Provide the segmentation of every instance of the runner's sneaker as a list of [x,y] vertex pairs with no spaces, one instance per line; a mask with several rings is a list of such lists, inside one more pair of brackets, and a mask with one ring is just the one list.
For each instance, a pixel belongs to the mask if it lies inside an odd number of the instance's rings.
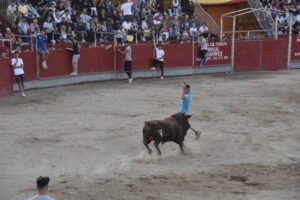
[[196,139],[199,139],[201,134],[201,131],[196,131],[195,136],[196,134]]
[[77,72],[73,72],[69,74],[71,75],[69,76],[75,76],[79,74]]
[[26,95],[23,91],[21,94],[22,97],[25,97]]
[[152,67],[149,69],[153,70],[156,70],[156,67]]
[[164,76],[161,76],[160,79],[164,79]]
[[46,61],[43,61],[42,63],[42,67],[45,71],[48,67],[46,63]]
[[132,83],[133,81],[133,79],[131,78],[127,80],[129,81],[127,82]]

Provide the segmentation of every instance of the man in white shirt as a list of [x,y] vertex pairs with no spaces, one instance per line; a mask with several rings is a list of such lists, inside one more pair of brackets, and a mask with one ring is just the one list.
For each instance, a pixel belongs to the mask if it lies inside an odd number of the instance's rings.
[[199,29],[199,33],[202,34],[203,34],[204,38],[207,38],[208,36],[208,28],[204,22]]
[[206,62],[206,54],[208,50],[208,47],[206,38],[202,37],[204,36],[202,34],[199,39],[199,43],[201,48],[200,51],[199,55],[200,63],[199,67],[205,64]]
[[128,2],[128,0],[126,0],[125,3],[124,2],[121,6],[121,10],[123,14],[125,20],[132,20],[132,14],[133,16],[132,12],[132,8],[133,4],[134,3]]
[[22,58],[19,58],[19,53],[18,51],[14,51],[13,54],[14,54],[14,58],[12,58],[11,63],[11,64],[13,68],[17,84],[18,84],[21,94],[24,98],[26,96],[24,92],[24,72],[23,67],[24,69],[24,64]]
[[41,177],[38,177],[36,182],[37,184],[36,188],[38,192],[38,195],[35,196],[27,200],[55,200],[47,195],[48,191],[48,185],[50,181],[50,178],[49,177],[45,177],[39,176]]
[[82,18],[86,24],[89,24],[89,20],[92,18],[87,14],[87,10],[85,7],[82,11],[82,13],[81,13],[79,18],[81,19]]
[[128,21],[130,20],[125,20],[122,24],[123,29],[126,33],[127,31],[132,29],[132,22]]
[[153,42],[155,50],[155,57],[154,62],[153,60],[154,67],[151,68],[151,70],[155,70],[157,68],[154,66],[158,65],[159,65],[161,70],[161,74],[160,79],[164,79],[164,59],[165,53],[163,49],[161,48],[161,44],[158,44],[156,47],[155,39],[153,39]]
[[193,23],[191,28],[190,29],[190,35],[193,37],[191,38],[196,38],[198,33],[198,28],[197,30],[196,24]]
[[132,78],[131,65],[132,67],[132,51],[131,46],[130,46],[128,41],[126,41],[126,46],[124,51],[123,51],[120,49],[117,50],[124,55],[125,55],[125,59],[124,70],[128,76],[128,82],[131,83],[132,83],[133,79]]
[[26,17],[22,17],[19,23],[18,24],[18,28],[20,28],[21,27],[25,34],[27,34],[29,29],[30,28],[28,23],[26,19]]

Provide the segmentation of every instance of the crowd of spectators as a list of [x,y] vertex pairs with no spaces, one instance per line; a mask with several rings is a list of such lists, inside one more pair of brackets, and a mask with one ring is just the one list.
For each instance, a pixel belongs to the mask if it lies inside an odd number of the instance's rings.
[[0,37],[8,39],[11,38],[14,46],[20,46],[28,44],[32,38],[27,36],[34,36],[43,29],[47,29],[48,44],[63,43],[71,43],[71,38],[77,36],[83,42],[88,42],[91,47],[98,42],[112,41],[115,34],[119,43],[126,41],[142,41],[151,40],[155,37],[162,42],[167,42],[171,40],[182,42],[195,38],[202,34],[208,35],[208,29],[205,23],[201,23],[199,17],[194,15],[194,9],[193,2],[188,0],[172,0],[167,9],[163,4],[163,0],[124,0],[124,2],[107,0],[99,0],[95,1],[89,0],[8,0],[7,15],[16,23],[16,27],[14,31],[9,27],[3,28],[2,33]]
[[[260,0],[262,5],[266,10],[267,15],[270,15],[275,20],[277,16],[278,30],[278,34],[285,34],[288,32],[289,28],[289,21],[291,22],[293,26],[292,25],[293,32],[299,34],[300,32],[300,5],[299,7],[300,1],[298,0]],[[270,9],[272,10],[267,10]]]

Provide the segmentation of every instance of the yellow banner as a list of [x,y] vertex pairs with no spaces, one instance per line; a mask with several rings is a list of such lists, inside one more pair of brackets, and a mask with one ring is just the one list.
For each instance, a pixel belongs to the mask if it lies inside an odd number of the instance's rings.
[[203,5],[214,5],[229,4],[233,4],[237,3],[246,2],[246,0],[191,0],[195,3],[199,3]]

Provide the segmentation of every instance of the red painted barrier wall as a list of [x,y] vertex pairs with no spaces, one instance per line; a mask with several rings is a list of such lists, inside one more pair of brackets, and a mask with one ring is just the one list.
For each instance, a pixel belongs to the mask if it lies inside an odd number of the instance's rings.
[[262,42],[262,53],[261,70],[272,71],[281,69],[285,69],[287,68],[288,50],[288,41],[286,40],[266,40]]
[[284,39],[282,40],[271,40],[249,41],[237,41],[235,45],[235,49],[234,70],[236,72],[245,71],[272,70],[287,69],[288,47],[288,41]]
[[294,35],[292,38],[292,42],[291,55],[291,60],[300,60],[300,38],[298,38],[298,37]]
[[235,49],[234,66],[234,70],[235,72],[244,71],[251,71],[260,70],[260,50],[261,42],[259,41],[237,41],[235,45]]
[[25,81],[29,81],[36,80],[37,78],[37,67],[36,56],[36,52],[23,52],[20,54],[20,58],[22,58],[24,63]]
[[[230,64],[231,62],[231,43],[229,42],[209,42],[208,45],[208,51],[206,55],[207,63],[206,61],[206,66],[215,65],[219,65]],[[197,66],[200,64],[198,60],[196,59],[199,57],[199,53],[201,48],[200,45],[196,44],[195,47],[195,66]]]
[[[235,62],[234,71],[272,70],[277,70],[282,68],[286,68],[287,62],[287,40],[244,41],[237,41],[235,47]],[[114,71],[114,48],[106,48],[109,44],[101,44],[101,48],[81,48],[81,56],[78,65],[80,74]],[[72,53],[64,48],[71,46],[69,44],[60,45],[60,49],[50,51],[50,55],[47,62],[49,67],[47,70],[40,69],[40,78],[45,78],[69,75],[72,70],[71,61]],[[165,51],[165,68],[178,67],[184,67],[193,65],[192,43],[178,44],[173,43],[161,46]],[[137,45],[131,44],[132,48],[133,64],[132,69],[136,70],[149,69],[152,65],[152,60],[154,56],[154,51],[152,43],[144,43]],[[206,65],[211,66],[231,63],[231,41],[223,42],[209,43],[209,49],[207,55],[208,61]],[[13,73],[8,59],[4,60],[0,60],[0,96],[6,96],[12,93]],[[22,52],[20,55],[24,61],[25,67],[25,79],[28,81],[37,79],[38,75],[37,70],[37,61],[35,52]],[[292,60],[300,59],[300,41],[294,36],[292,50]],[[116,67],[117,71],[123,71],[124,59],[124,55],[118,52],[116,53]],[[199,48],[196,43],[194,47],[195,55],[195,66],[199,65],[196,59],[198,56]],[[125,47],[117,47],[123,49]]]
[[13,72],[10,65],[10,60],[8,59],[0,59],[0,97],[3,97],[11,95],[13,91],[12,92],[13,76]]

